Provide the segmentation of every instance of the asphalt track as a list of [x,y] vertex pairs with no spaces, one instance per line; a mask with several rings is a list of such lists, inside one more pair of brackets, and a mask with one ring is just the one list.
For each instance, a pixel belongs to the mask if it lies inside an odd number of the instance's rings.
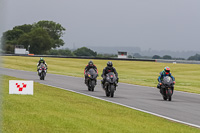
[[39,83],[64,89],[68,90],[89,96],[99,99],[111,102],[128,107],[134,109],[148,113],[161,117],[178,122],[186,124],[192,126],[200,128],[200,94],[187,93],[175,91],[172,97],[172,101],[164,101],[161,96],[158,89],[151,87],[147,87],[141,86],[122,83],[118,84],[117,90],[115,93],[114,98],[106,97],[104,92],[101,86],[99,81],[93,92],[88,91],[83,78],[74,77],[61,75],[51,74],[47,73],[46,79],[44,81],[40,80],[36,72],[23,71],[4,68],[0,68],[0,74],[11,76],[23,79],[32,80]]

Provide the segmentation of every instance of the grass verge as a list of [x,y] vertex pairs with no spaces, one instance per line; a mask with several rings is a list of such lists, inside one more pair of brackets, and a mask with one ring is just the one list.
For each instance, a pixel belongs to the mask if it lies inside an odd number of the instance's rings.
[[7,76],[3,76],[3,106],[3,132],[7,133],[11,133],[15,132],[19,133],[23,132],[36,133],[41,133],[48,132],[58,133],[62,132],[67,133],[84,133],[82,132],[91,133],[118,133],[149,132],[160,132],[167,133],[171,132],[178,133],[196,133],[200,131],[199,129],[195,128],[185,125],[177,123],[145,113],[137,111],[118,105],[78,94],[64,90],[60,89],[39,84],[40,83],[34,83],[34,95],[9,95],[9,86],[8,84],[9,80],[17,80],[17,78]]

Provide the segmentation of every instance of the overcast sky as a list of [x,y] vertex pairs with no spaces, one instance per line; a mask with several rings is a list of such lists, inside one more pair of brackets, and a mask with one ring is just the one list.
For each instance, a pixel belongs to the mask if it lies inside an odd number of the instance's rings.
[[[171,50],[175,51],[188,50],[196,50],[200,51],[200,0],[1,0],[0,6],[1,14],[0,12],[1,26],[0,31],[2,37],[2,31],[6,31],[12,29],[14,26],[26,24],[32,24],[41,20],[49,20],[61,24],[66,30],[63,39],[65,42],[65,47],[73,48],[74,45],[76,48],[84,46],[127,46],[140,47],[143,51],[150,48],[153,50]],[[2,28],[3,21],[4,23]]]

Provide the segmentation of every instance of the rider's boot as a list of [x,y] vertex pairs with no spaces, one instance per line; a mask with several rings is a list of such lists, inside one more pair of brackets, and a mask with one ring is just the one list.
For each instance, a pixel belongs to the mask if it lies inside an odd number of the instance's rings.
[[101,85],[104,90],[105,86],[105,85],[103,80],[101,80]]
[[157,88],[160,89],[161,87],[161,86],[158,82]]

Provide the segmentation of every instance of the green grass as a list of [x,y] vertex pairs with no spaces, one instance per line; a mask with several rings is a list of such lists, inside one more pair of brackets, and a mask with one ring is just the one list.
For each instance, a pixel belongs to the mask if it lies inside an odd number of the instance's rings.
[[[114,67],[117,69],[119,76],[119,82],[121,82],[139,85],[146,86],[156,87],[157,85],[157,79],[159,75],[160,71],[162,71],[165,66],[169,66],[171,69],[172,74],[176,79],[175,91],[176,90],[183,91],[187,92],[198,93],[200,94],[200,84],[199,80],[200,70],[200,65],[196,64],[183,64],[161,63],[153,62],[131,61],[121,61],[113,60]],[[48,64],[49,70],[48,68],[48,73],[58,74],[65,75],[80,77],[83,77],[83,71],[89,60],[90,59],[82,59],[60,58],[50,58],[46,57],[45,59]],[[3,59],[3,66],[7,68],[17,69],[31,71],[36,71],[36,65],[39,59],[39,57],[31,57],[9,56],[4,56]],[[101,75],[103,68],[106,66],[107,60],[94,60],[93,58],[93,61],[96,65],[99,71],[99,75]],[[97,79],[101,79],[100,77]]]
[[2,106],[3,116],[3,127],[2,131],[6,133],[62,133],[114,133],[144,133],[148,132],[158,133],[160,132],[167,133],[171,132],[176,133],[196,133],[200,131],[199,129],[171,121],[138,111],[133,110],[122,106],[78,94],[64,90],[60,89],[39,84],[40,83],[34,83],[34,95],[8,95],[9,89],[9,80],[17,80],[17,78],[7,76],[3,76],[3,102]]

